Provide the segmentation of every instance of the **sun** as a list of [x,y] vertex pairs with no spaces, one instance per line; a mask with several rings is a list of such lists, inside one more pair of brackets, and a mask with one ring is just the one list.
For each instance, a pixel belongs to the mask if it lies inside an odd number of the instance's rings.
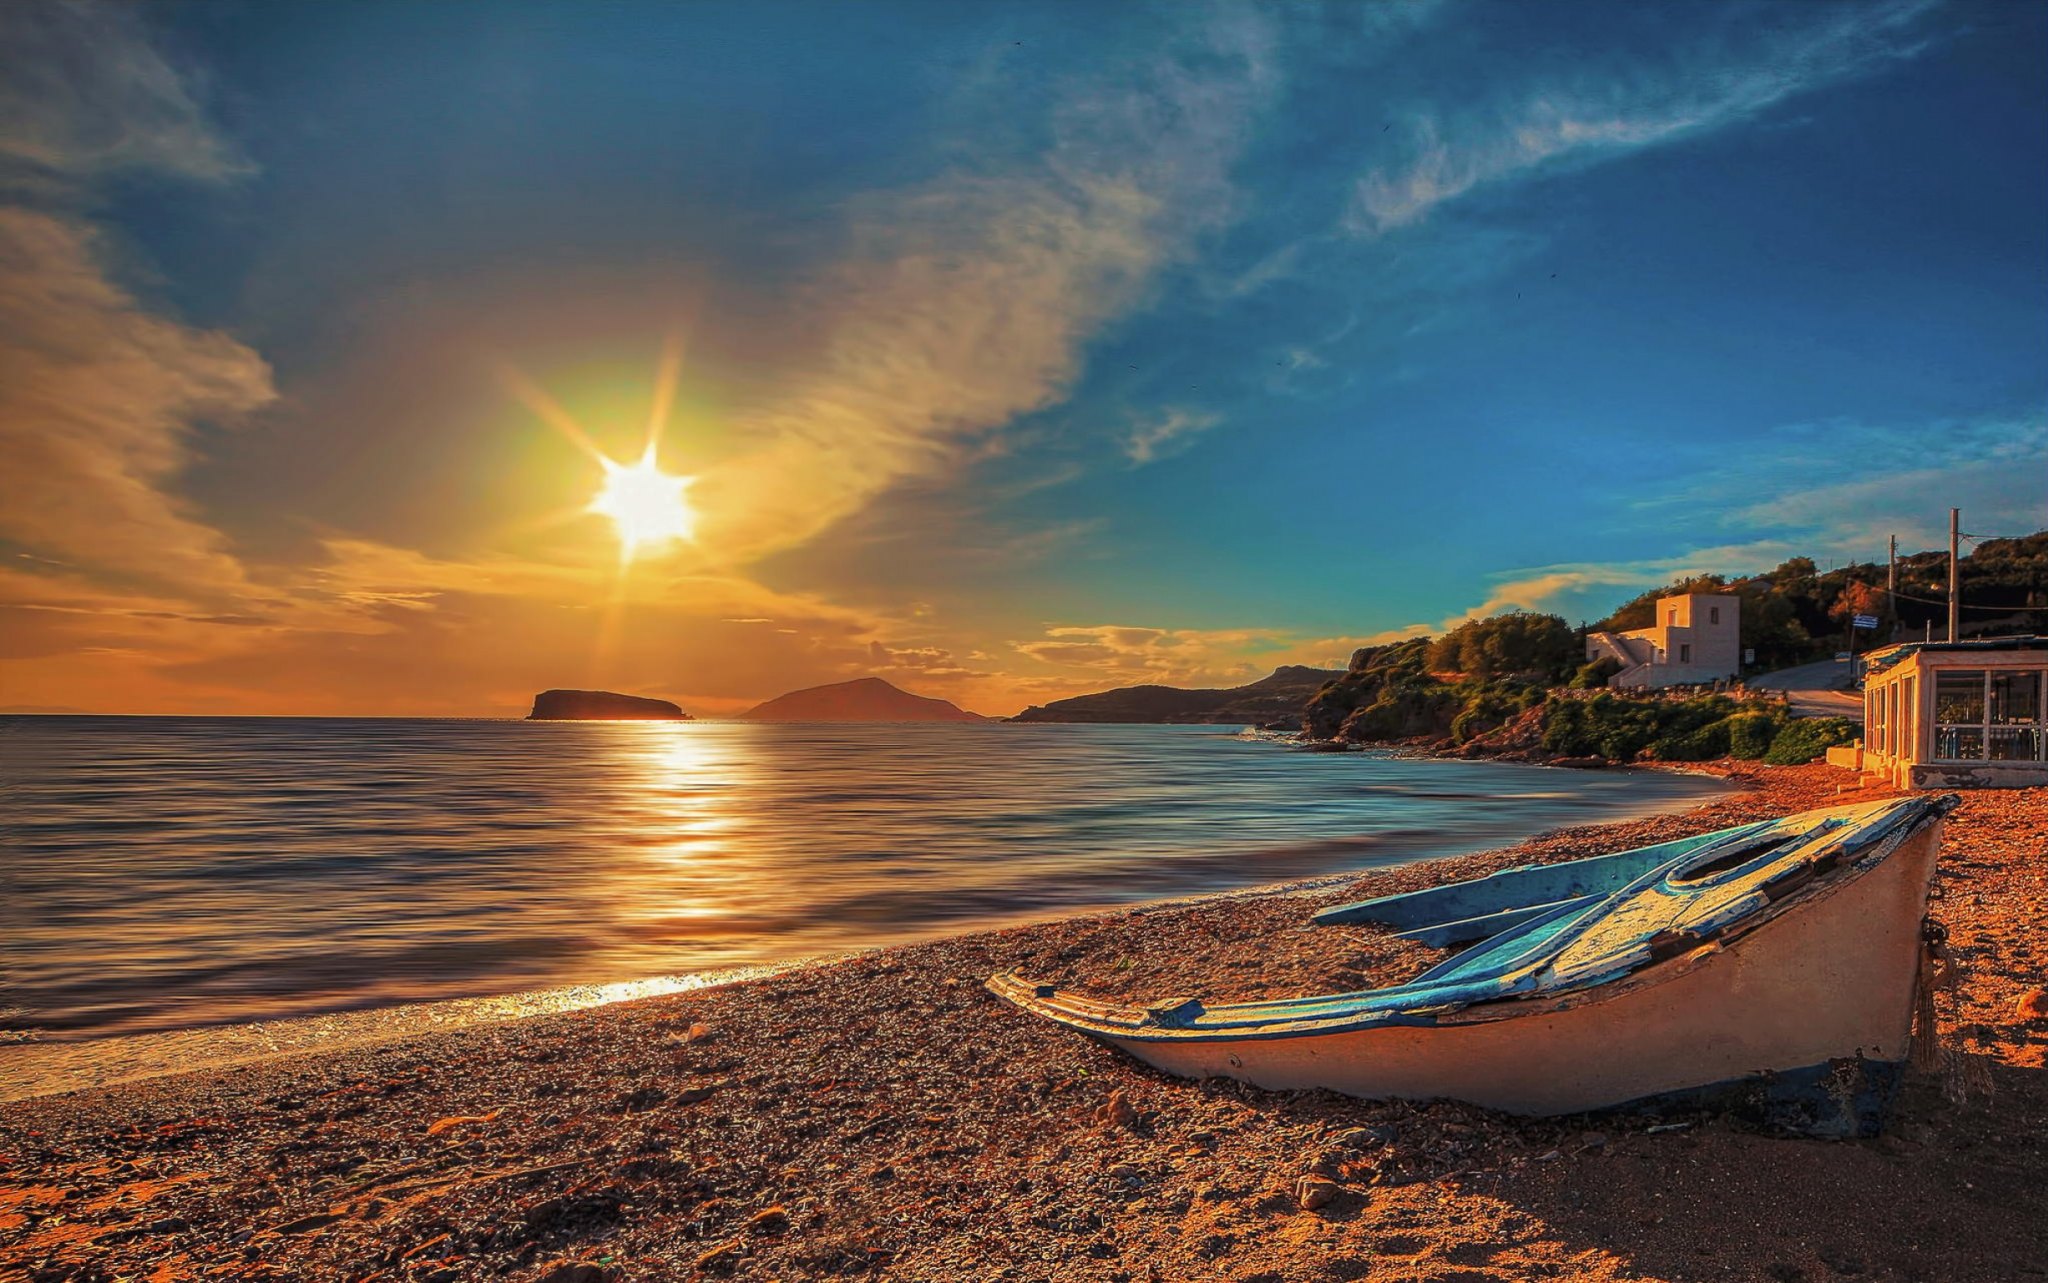
[[697,516],[686,495],[696,478],[663,473],[658,466],[652,444],[636,464],[620,464],[609,459],[601,459],[605,472],[605,483],[588,510],[609,517],[615,526],[626,557],[642,546],[692,538]]

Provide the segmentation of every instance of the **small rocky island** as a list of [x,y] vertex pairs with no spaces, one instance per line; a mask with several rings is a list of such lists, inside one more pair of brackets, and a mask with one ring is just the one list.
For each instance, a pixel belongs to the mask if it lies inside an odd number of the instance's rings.
[[670,701],[602,691],[551,689],[537,694],[528,720],[694,720]]

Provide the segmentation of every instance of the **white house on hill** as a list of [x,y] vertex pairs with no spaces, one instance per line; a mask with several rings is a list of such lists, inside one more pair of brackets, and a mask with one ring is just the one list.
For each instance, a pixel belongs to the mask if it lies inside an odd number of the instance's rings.
[[1622,632],[1593,632],[1587,638],[1587,661],[1610,657],[1622,666],[1608,685],[1626,688],[1650,688],[1711,682],[1736,676],[1740,666],[1740,597],[1730,594],[1682,594],[1659,599],[1655,605],[1657,622],[1650,627]]

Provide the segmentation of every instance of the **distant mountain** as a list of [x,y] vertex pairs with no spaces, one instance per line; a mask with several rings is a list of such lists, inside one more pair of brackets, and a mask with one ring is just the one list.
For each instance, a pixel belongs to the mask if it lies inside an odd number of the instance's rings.
[[672,702],[611,692],[563,689],[550,689],[537,695],[528,720],[693,720]]
[[1189,689],[1158,685],[1139,685],[1055,701],[1044,706],[1033,706],[1009,720],[1018,722],[1264,724],[1287,721],[1290,729],[1298,726],[1303,705],[1325,683],[1343,676],[1342,670],[1325,670],[1301,666],[1283,666],[1267,677],[1243,686],[1223,689]]
[[975,722],[989,720],[942,699],[923,697],[908,693],[881,679],[872,677],[796,690],[770,700],[740,715],[744,719],[779,721],[900,722],[926,721]]

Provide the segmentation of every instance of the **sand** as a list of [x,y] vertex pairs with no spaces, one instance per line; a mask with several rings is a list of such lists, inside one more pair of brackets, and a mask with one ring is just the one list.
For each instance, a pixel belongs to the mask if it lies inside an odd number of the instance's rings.
[[1373,875],[1347,886],[1126,911],[927,943],[718,989],[0,1106],[0,1277],[42,1280],[324,1279],[417,1281],[780,1278],[1091,1280],[2012,1280],[2048,1277],[2048,1006],[2027,1015],[2048,963],[2038,925],[2048,902],[2048,790],[1972,793],[1950,822],[1936,893],[1964,974],[1941,1002],[1954,1056],[1949,1073],[1910,1080],[1888,1134],[1874,1141],[1827,1142],[1766,1137],[1719,1118],[1518,1120],[1457,1104],[1379,1103],[1171,1079],[993,1000],[980,987],[987,974],[1012,967],[1129,996],[1203,993],[1218,1001],[1399,980],[1440,955],[1366,929],[1305,929],[1314,907],[1537,859],[1567,858],[1881,793],[1843,792],[1844,772],[1740,765],[1716,768],[1750,789],[1678,815],[1558,832],[1519,847]]

